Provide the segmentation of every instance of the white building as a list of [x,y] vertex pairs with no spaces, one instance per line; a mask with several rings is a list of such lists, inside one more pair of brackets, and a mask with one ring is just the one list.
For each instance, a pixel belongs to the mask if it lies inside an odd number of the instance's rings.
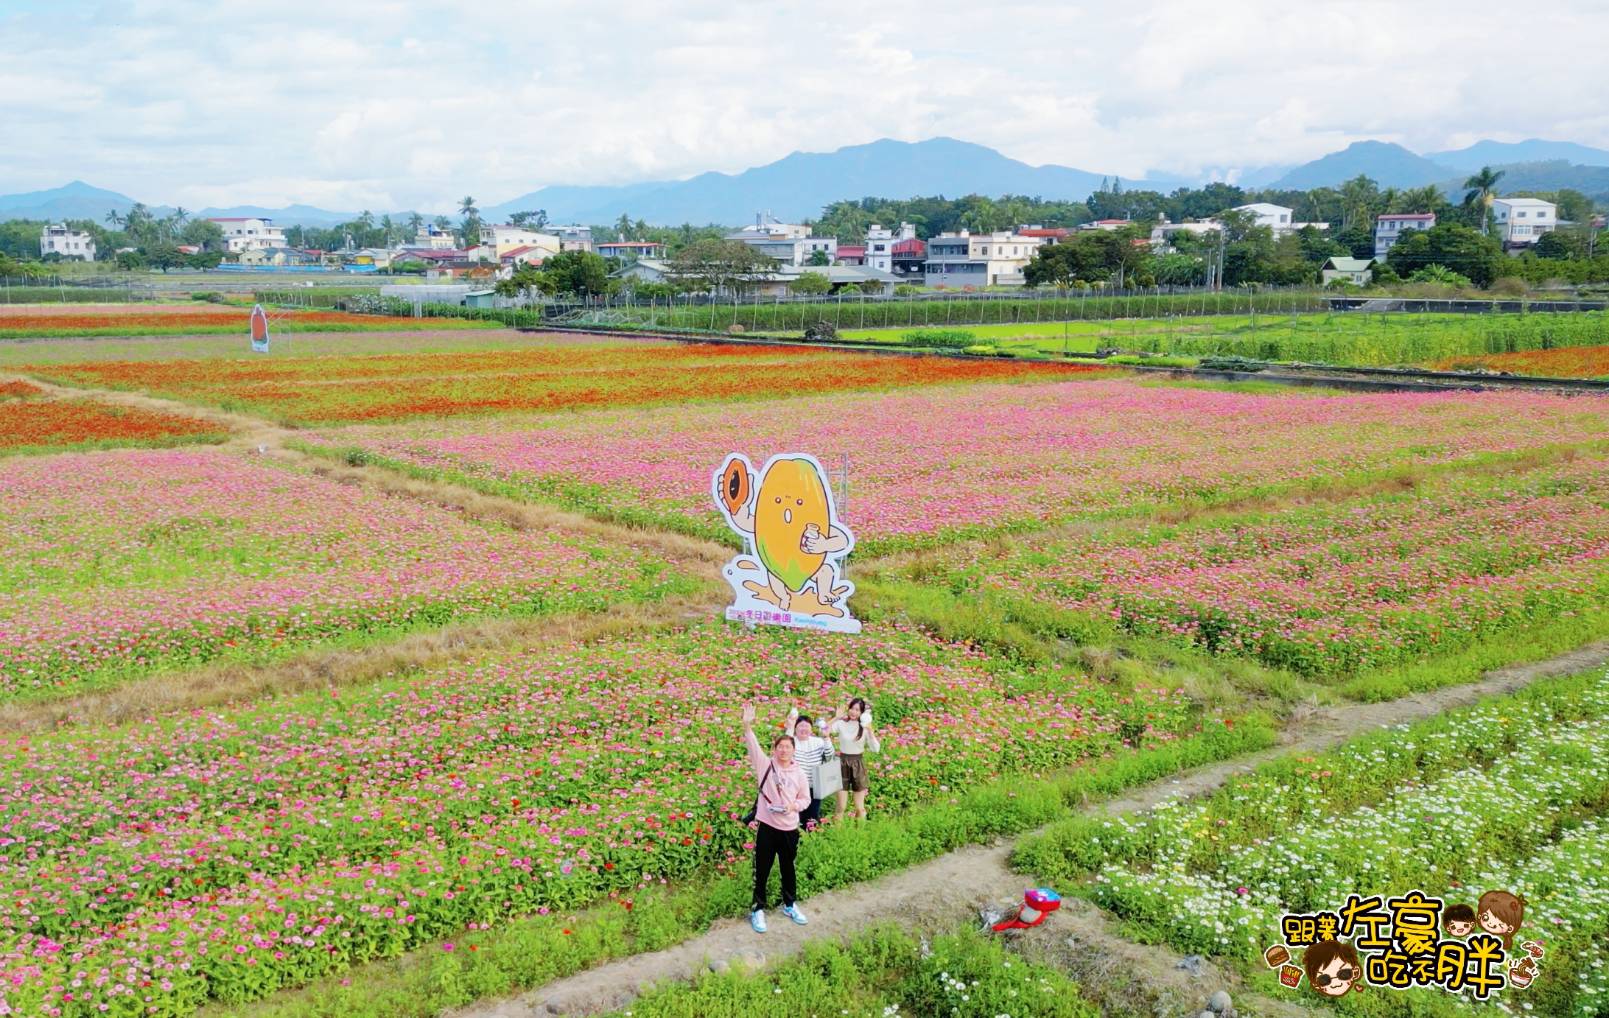
[[272,225],[272,219],[252,217],[225,217],[208,219],[220,227],[223,233],[228,253],[235,254],[251,250],[264,250],[288,247],[284,229]]
[[1521,247],[1533,244],[1544,234],[1553,232],[1558,222],[1556,206],[1542,199],[1510,197],[1493,199],[1490,211],[1492,228],[1505,247]]
[[550,224],[545,227],[545,231],[558,239],[560,252],[575,251],[593,251],[594,245],[590,227],[579,225],[555,226]]
[[1381,214],[1377,218],[1374,256],[1376,260],[1383,260],[1398,240],[1407,232],[1427,230],[1436,225],[1436,217],[1434,213],[1406,213],[1402,214]]
[[[864,292],[873,283],[884,296],[891,295],[899,280],[891,274],[879,272],[868,267],[835,265],[827,266],[793,266],[783,265],[773,270],[757,273],[742,284],[744,293],[762,296],[790,296],[792,286],[805,274],[816,274],[826,277],[834,292],[845,291],[856,293]],[[613,277],[637,282],[656,283],[675,282],[677,277],[672,265],[657,259],[641,259],[612,273]]]
[[428,223],[421,226],[417,232],[413,244],[406,246],[412,249],[425,250],[456,250],[457,242],[452,231]]
[[945,233],[928,240],[924,283],[930,287],[960,288],[999,285],[1024,285],[1023,271],[1045,238],[1025,237],[1012,232],[978,234],[962,231],[958,233]]
[[1310,223],[1294,221],[1294,209],[1265,202],[1257,202],[1235,207],[1231,211],[1251,214],[1254,219],[1253,225],[1257,227],[1269,227],[1276,237],[1302,229],[1310,226],[1320,230],[1328,230],[1328,223]]
[[[482,224],[480,231],[480,245],[490,249],[490,260],[498,260],[506,253],[517,248],[528,248],[541,250],[549,254],[558,254],[561,250],[561,239],[557,236],[508,224],[490,225]],[[536,260],[540,260],[547,255],[535,255]]]
[[1375,263],[1373,259],[1360,259],[1343,256],[1332,256],[1326,260],[1321,270],[1321,277],[1323,284],[1328,285],[1333,282],[1340,281],[1359,286],[1366,286],[1372,281],[1372,270]]
[[817,252],[823,254],[829,264],[837,260],[837,238],[812,236],[810,228],[802,225],[781,223],[765,212],[756,215],[756,223],[726,235],[725,239],[742,241],[783,265],[796,266],[808,265]]
[[74,259],[86,261],[95,261],[96,247],[93,237],[89,233],[70,230],[65,224],[45,225],[40,238],[40,257],[56,253],[65,259]]
[[878,224],[872,224],[867,233],[863,264],[867,267],[883,273],[891,273],[893,269],[893,246],[899,242],[917,238],[914,225],[907,223],[901,223],[896,231],[892,231]]

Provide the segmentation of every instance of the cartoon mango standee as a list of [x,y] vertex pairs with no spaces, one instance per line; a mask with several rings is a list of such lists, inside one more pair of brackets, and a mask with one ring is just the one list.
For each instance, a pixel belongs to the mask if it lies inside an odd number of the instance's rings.
[[746,456],[730,455],[713,479],[714,502],[732,528],[744,537],[747,553],[730,560],[723,571],[736,596],[726,614],[731,619],[858,633],[860,626],[845,605],[855,586],[841,578],[840,560],[853,549],[854,537],[839,520],[826,473],[814,456],[793,453],[771,456],[757,478]]

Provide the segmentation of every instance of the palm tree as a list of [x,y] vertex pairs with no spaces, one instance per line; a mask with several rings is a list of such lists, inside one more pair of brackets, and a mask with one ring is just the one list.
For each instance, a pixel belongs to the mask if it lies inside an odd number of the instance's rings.
[[190,212],[180,205],[171,212],[171,217],[177,225],[181,226],[190,218]]
[[1483,166],[1479,172],[1466,179],[1463,186],[1468,190],[1463,202],[1467,208],[1480,204],[1481,231],[1484,236],[1488,231],[1488,224],[1490,204],[1495,195],[1495,186],[1504,175],[1506,171],[1493,171],[1490,166]]
[[475,204],[475,199],[470,196],[466,196],[460,200],[459,210],[462,215],[469,217],[478,215],[478,209]]
[[113,209],[107,212],[105,216],[105,221],[115,227],[121,226],[123,222],[123,217],[117,210]]
[[630,215],[623,212],[614,225],[619,240],[624,241],[629,241],[635,239],[632,235],[632,221]]
[[1399,193],[1393,206],[1388,211],[1395,213],[1433,213],[1444,201],[1440,188],[1435,185],[1427,185],[1422,187],[1407,189]]
[[409,214],[407,222],[407,226],[409,233],[409,238],[417,235],[424,223],[424,217],[416,211]]

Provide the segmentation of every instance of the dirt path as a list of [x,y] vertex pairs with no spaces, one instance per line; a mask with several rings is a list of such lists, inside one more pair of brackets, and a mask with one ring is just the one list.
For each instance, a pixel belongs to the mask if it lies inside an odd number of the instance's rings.
[[[849,937],[877,921],[892,920],[926,932],[977,921],[982,909],[1003,907],[1017,901],[1029,878],[1008,869],[1010,843],[1001,841],[989,846],[969,847],[876,880],[817,895],[802,904],[811,922],[797,928],[776,912],[765,936],[754,935],[744,919],[723,919],[704,934],[670,948],[617,960],[512,998],[486,1002],[452,1013],[451,1018],[536,1018],[549,1015],[590,1015],[620,1008],[655,983],[691,979],[702,971],[735,965],[760,966],[794,955],[808,939]],[[1024,953],[1056,961],[1082,982],[1087,997],[1122,1010],[1167,1015],[1197,1015],[1214,990],[1228,989],[1242,1014],[1306,1016],[1308,1010],[1247,992],[1237,977],[1200,958],[1185,959],[1167,947],[1139,945],[1122,937],[1114,920],[1090,904],[1070,899],[1056,918],[1037,929],[1015,934]],[[1423,719],[1495,695],[1509,693],[1541,678],[1578,672],[1609,663],[1609,640],[1543,662],[1495,670],[1477,683],[1438,690],[1387,703],[1333,706],[1315,711],[1293,724],[1280,747],[1196,769],[1140,788],[1125,796],[1088,807],[1095,814],[1120,815],[1142,811],[1170,797],[1204,794],[1288,751],[1324,751],[1373,728]]]

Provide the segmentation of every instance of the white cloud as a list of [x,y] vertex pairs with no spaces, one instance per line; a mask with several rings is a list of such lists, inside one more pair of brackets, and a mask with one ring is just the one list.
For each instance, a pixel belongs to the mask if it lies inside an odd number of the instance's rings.
[[471,6],[368,0],[37,2],[13,0],[0,8],[0,134],[6,140],[0,192],[49,187],[77,177],[157,203],[307,202],[342,208],[446,208],[467,192],[489,205],[550,183],[619,183],[757,166],[796,150],[821,151],[887,136],[911,141],[942,134],[991,145],[1014,157],[1136,177],[1151,169],[1189,173],[1309,159],[1365,136],[1397,141],[1422,151],[1491,138],[1554,137],[1609,146],[1609,117],[1594,97],[1609,93],[1609,65],[1585,43],[1609,30],[1601,5],[1539,0],[1521,9],[1482,1],[1234,0],[1210,7],[1178,0],[1102,3],[929,1],[920,10],[839,0],[739,5],[703,0],[667,5],[641,0],[480,0]]

